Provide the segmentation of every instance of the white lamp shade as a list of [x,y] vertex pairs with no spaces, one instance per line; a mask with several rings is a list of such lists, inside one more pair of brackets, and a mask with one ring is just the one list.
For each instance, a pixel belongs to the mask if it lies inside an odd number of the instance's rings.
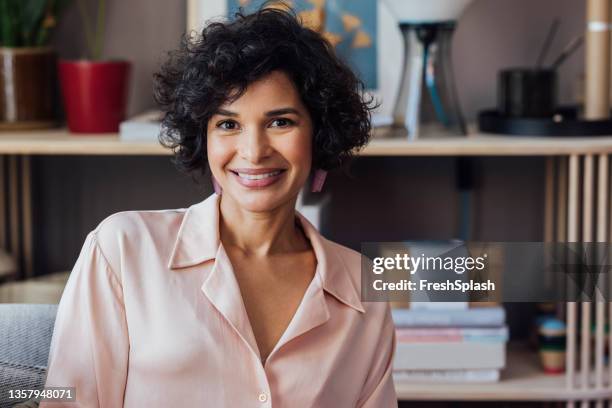
[[399,22],[426,23],[450,21],[455,21],[459,19],[465,8],[474,0],[382,0],[389,8],[394,16]]

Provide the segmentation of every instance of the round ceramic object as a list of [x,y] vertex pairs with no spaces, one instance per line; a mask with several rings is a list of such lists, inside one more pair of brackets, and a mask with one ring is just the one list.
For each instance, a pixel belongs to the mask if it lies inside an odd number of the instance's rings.
[[457,21],[465,9],[473,0],[429,0],[425,1],[417,0],[384,0],[384,2],[389,8],[400,23],[426,23],[450,21]]
[[545,373],[550,374],[559,374],[564,372],[565,368],[566,352],[561,350],[540,350],[540,357],[543,369]]
[[539,329],[540,335],[547,336],[545,337],[564,336],[566,333],[566,327],[565,323],[557,319],[553,318],[546,318],[541,321]]
[[566,342],[566,327],[564,322],[554,318],[549,318],[542,321],[539,328],[539,352],[542,366],[545,372],[551,374],[558,374],[564,372],[565,368]]

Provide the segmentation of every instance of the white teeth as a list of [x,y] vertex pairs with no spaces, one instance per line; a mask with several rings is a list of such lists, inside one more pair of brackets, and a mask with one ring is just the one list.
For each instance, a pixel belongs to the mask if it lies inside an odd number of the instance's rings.
[[262,174],[250,174],[238,173],[238,175],[242,178],[249,180],[259,180],[275,176],[281,173],[280,169],[279,171],[274,172]]

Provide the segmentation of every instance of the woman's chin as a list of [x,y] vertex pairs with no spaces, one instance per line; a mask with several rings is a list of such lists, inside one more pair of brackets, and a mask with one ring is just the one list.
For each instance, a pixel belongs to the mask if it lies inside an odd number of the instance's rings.
[[267,191],[263,190],[234,191],[231,195],[238,207],[244,210],[254,212],[266,212],[274,210],[283,205],[291,202],[293,197],[279,192]]

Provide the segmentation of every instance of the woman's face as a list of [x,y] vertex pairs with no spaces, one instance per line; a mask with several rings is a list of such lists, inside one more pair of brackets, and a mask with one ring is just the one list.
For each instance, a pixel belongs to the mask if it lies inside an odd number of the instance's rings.
[[312,120],[293,83],[284,72],[276,71],[249,86],[241,97],[233,102],[222,105],[207,123],[207,146],[209,166],[215,178],[223,190],[223,196],[234,200],[242,209],[258,212],[273,210],[295,199],[308,177],[311,167],[312,133]]

